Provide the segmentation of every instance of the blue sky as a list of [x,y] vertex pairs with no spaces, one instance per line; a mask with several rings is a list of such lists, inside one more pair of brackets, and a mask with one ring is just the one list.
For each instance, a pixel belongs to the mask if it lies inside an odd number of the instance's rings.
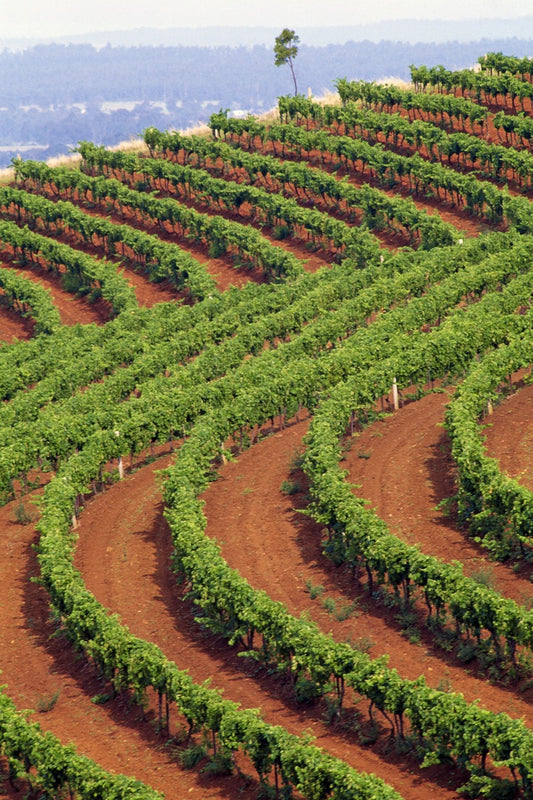
[[[355,25],[395,19],[443,19],[518,18],[532,12],[522,0],[414,0],[366,0],[362,2],[350,0],[214,0],[85,0],[3,0],[0,4],[0,35],[2,39],[25,37],[45,37],[62,36],[97,31],[129,30],[141,27],[167,28],[171,27],[238,26],[299,27],[333,25]],[[521,28],[517,22],[517,36]]]

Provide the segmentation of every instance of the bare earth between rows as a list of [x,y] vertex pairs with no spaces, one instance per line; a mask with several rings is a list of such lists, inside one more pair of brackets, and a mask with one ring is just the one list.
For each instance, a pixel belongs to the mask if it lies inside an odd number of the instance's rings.
[[[434,649],[424,637],[415,645],[404,639],[392,613],[374,605],[341,572],[330,567],[321,554],[317,527],[297,512],[298,495],[289,496],[279,491],[305,434],[306,422],[270,436],[221,469],[221,477],[205,494],[209,534],[221,542],[225,558],[255,585],[286,603],[292,613],[308,612],[327,631],[355,642],[367,641],[371,655],[390,653],[390,664],[408,678],[424,672],[429,683],[462,691],[468,699],[480,698],[484,706],[526,717],[532,725],[528,692],[505,690],[467,673],[450,655]],[[165,464],[168,459],[142,469],[88,503],[81,520],[77,562],[90,589],[137,634],[157,642],[168,655],[200,681],[211,676],[214,684],[246,706],[261,707],[266,717],[295,731],[311,730],[319,743],[362,770],[375,771],[395,786],[406,798],[453,797],[453,790],[444,786],[442,776],[423,771],[394,757],[358,746],[354,737],[325,728],[314,708],[296,707],[279,684],[245,664],[223,644],[206,636],[194,625],[169,572],[170,541],[154,471]],[[97,706],[89,699],[102,690],[89,669],[73,655],[62,637],[47,639],[54,629],[47,616],[45,593],[28,579],[37,569],[31,545],[35,538],[31,528],[13,524],[14,504],[1,509],[2,526],[0,592],[3,621],[0,637],[2,679],[19,707],[34,707],[41,696],[61,690],[56,704],[48,714],[39,715],[39,722],[111,769],[137,775],[173,797],[187,785],[193,797],[231,796],[235,788],[230,779],[210,781],[196,772],[184,773],[159,743],[152,728],[118,702]],[[355,437],[347,462],[351,481],[363,484],[362,494],[376,503],[378,512],[401,534],[419,540],[422,531],[436,525],[428,540],[436,545],[451,536],[450,557],[484,561],[483,552],[472,553],[464,532],[452,530],[434,507],[454,487],[440,423],[446,395],[429,395]],[[353,614],[343,622],[336,621],[319,600],[311,600],[308,589],[319,584],[337,605],[357,600]],[[504,567],[493,565],[501,590],[525,591],[528,586]],[[492,422],[493,449],[506,440],[509,422],[498,409]]]

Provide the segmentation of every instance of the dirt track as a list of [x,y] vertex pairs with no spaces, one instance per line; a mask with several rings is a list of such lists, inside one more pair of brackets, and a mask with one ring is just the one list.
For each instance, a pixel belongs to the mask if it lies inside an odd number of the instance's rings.
[[[220,641],[205,636],[192,621],[189,607],[179,601],[179,590],[169,572],[170,543],[154,471],[163,467],[170,456],[144,467],[87,504],[80,523],[77,562],[90,589],[136,633],[157,642],[168,655],[200,681],[207,678],[246,706],[261,707],[265,717],[296,731],[311,731],[319,743],[360,769],[374,771],[396,787],[405,798],[455,797],[442,771],[419,771],[414,763],[389,753],[385,741],[372,750],[361,748],[355,735],[323,725],[321,708],[295,706],[286,687],[240,659]],[[279,491],[300,448],[306,421],[270,436],[223,468],[221,478],[205,494],[209,534],[222,543],[224,557],[253,583],[288,605],[292,613],[308,612],[323,628],[338,637],[367,643],[373,656],[390,652],[390,664],[408,678],[424,672],[430,684],[463,692],[468,699],[481,698],[484,705],[533,720],[530,692],[518,692],[495,686],[463,669],[451,654],[436,649],[424,636],[413,642],[402,632],[393,611],[371,605],[363,591],[321,557],[318,528],[296,511],[302,494],[287,495]],[[54,637],[43,590],[28,580],[36,571],[33,528],[13,523],[14,504],[1,510],[2,536],[0,559],[0,602],[4,613],[0,638],[2,679],[19,707],[35,707],[60,692],[51,711],[36,715],[40,723],[111,769],[136,775],[172,797],[188,793],[192,797],[231,797],[241,783],[235,778],[207,778],[197,771],[185,772],[176,764],[175,751],[166,749],[149,722],[141,722],[137,709],[128,709],[124,699],[95,705],[90,699],[104,691],[89,668],[76,658],[62,637]],[[443,494],[451,489],[448,458],[440,426],[445,395],[431,395],[368,429],[355,439],[347,461],[351,480],[362,483],[362,494],[373,501],[399,534],[418,539],[424,529],[428,532],[425,547],[438,544],[440,557],[461,555],[486,565],[480,552],[467,556],[470,547],[464,535],[433,509]],[[496,453],[506,448],[509,400],[493,417],[491,449]],[[528,584],[501,566],[489,565],[501,589],[520,593]],[[356,599],[353,613],[341,623],[324,606],[343,608]],[[323,593],[313,601],[308,588],[323,586]],[[517,429],[525,429],[518,416],[512,418]],[[445,546],[447,535],[455,537]]]

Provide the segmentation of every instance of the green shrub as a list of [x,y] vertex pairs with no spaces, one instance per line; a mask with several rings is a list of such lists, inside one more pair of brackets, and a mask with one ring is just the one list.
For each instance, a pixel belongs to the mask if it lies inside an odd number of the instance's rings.
[[36,710],[40,713],[47,713],[53,709],[58,699],[60,694],[60,690],[58,689],[51,693],[45,694],[38,697],[36,704]]
[[27,525],[32,523],[36,520],[38,515],[36,510],[32,510],[28,504],[26,504],[21,500],[15,508],[14,513],[14,517],[16,522],[21,525]]
[[218,258],[224,255],[227,251],[227,247],[225,242],[218,240],[213,240],[209,246],[208,250],[208,254],[209,258]]
[[232,774],[234,765],[233,756],[230,750],[218,749],[216,753],[211,756],[207,764],[202,768],[201,772],[210,775],[228,775]]
[[179,753],[179,760],[182,766],[186,769],[191,769],[198,765],[203,760],[207,757],[208,750],[206,746],[202,744],[193,744]]
[[302,703],[308,703],[315,702],[320,697],[322,693],[318,685],[312,680],[304,676],[299,678],[296,682],[294,689],[297,702]]
[[284,480],[281,485],[280,489],[282,493],[289,495],[294,495],[301,491],[301,487],[298,481],[292,480]]
[[272,230],[272,234],[273,238],[280,241],[290,237],[291,233],[291,230],[288,225],[281,224],[275,226]]
[[305,584],[306,590],[310,596],[311,599],[315,599],[323,594],[324,590],[324,586],[320,584],[313,584],[310,579],[306,579]]

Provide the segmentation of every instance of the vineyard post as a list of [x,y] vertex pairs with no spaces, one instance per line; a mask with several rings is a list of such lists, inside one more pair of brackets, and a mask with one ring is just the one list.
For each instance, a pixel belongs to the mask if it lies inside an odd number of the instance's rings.
[[[118,464],[119,480],[123,480],[124,478],[124,470],[122,454],[117,458]],[[116,438],[120,438],[120,431],[118,430],[114,430],[114,434]]]
[[395,411],[399,411],[399,399],[397,383],[396,378],[393,378],[392,390],[393,400],[393,406]]

